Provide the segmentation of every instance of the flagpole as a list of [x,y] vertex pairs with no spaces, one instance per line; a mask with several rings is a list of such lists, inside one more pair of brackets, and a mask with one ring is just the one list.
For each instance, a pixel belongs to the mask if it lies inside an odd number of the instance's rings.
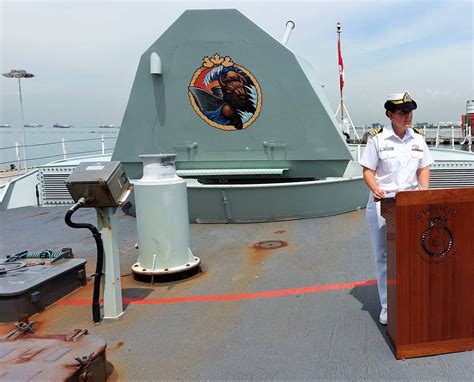
[[340,100],[341,122],[341,130],[343,129],[344,119],[344,114],[343,93],[343,66],[341,48],[340,40],[341,28],[341,24],[338,22],[336,25],[338,36],[338,61],[340,80]]

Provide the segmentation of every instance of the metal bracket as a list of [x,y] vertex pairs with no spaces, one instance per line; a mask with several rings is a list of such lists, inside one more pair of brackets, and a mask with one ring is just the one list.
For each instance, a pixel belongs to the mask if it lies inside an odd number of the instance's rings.
[[263,145],[266,147],[277,148],[286,148],[287,146],[287,144],[283,142],[265,141],[263,141]]
[[184,144],[179,144],[174,146],[174,148],[179,149],[190,149],[195,148],[199,145],[195,142],[187,142]]
[[19,331],[23,333],[34,333],[33,327],[34,321],[30,321],[32,322],[18,322],[14,324],[15,328]]
[[[270,157],[269,159],[274,160],[275,158],[275,150],[281,149],[279,150],[284,153],[286,152],[287,144],[284,142],[266,141],[262,141],[265,151]],[[269,148],[269,153],[267,152],[267,148]]]
[[183,144],[179,144],[172,146],[177,150],[181,150],[185,149],[187,153],[187,160],[193,160],[193,154],[197,148],[198,147],[198,143],[196,142],[187,142]]
[[93,356],[96,354],[93,352],[88,355],[73,358],[79,363],[82,368],[87,368],[90,364],[92,362]]
[[73,341],[71,342],[76,342],[83,337],[83,336],[88,334],[88,330],[86,329],[74,329],[72,333],[67,336],[65,340],[68,342]]
[[28,323],[26,322],[18,322],[14,324],[15,329],[0,338],[0,342],[11,341],[13,341],[22,335],[29,333],[34,333],[33,325],[36,323],[32,321]]
[[92,375],[88,373],[88,369],[92,362],[95,354],[94,352],[93,352],[88,355],[73,358],[79,363],[80,367],[80,372],[81,370],[80,379],[82,381],[88,381],[89,379]]
[[222,201],[223,204],[227,222],[232,221],[232,215],[230,203],[228,199],[226,191],[222,190],[221,189]]

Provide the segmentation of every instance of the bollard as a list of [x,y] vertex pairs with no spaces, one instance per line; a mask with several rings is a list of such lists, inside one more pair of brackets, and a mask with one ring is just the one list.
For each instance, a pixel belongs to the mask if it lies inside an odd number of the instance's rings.
[[150,276],[173,274],[191,270],[199,265],[200,259],[193,255],[190,248],[189,221],[186,182],[176,174],[175,162],[176,154],[153,154],[149,155],[139,155],[144,164],[143,176],[140,180],[134,181],[134,187],[136,207],[136,216],[139,246],[140,250],[138,260],[132,267],[132,272],[139,275],[152,275]]

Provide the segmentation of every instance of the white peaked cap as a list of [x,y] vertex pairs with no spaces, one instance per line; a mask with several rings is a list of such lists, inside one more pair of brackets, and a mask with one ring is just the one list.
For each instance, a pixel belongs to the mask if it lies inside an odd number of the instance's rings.
[[406,91],[407,92],[397,93],[388,94],[387,97],[387,101],[398,101],[411,102],[411,98],[408,92]]

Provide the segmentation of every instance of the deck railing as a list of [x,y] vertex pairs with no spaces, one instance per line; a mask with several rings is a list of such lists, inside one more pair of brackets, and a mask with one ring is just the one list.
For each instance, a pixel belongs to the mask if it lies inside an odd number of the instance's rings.
[[[30,162],[39,160],[56,158],[61,157],[65,160],[72,156],[99,153],[104,154],[112,152],[115,145],[106,145],[106,140],[117,140],[116,136],[105,137],[102,134],[100,138],[91,138],[71,140],[66,140],[63,138],[59,141],[26,145],[26,147],[51,146],[56,145],[61,147],[61,153],[52,155],[29,157],[26,159]],[[445,145],[449,144],[454,151],[456,142],[462,145],[467,144],[467,151],[472,152],[472,137],[469,130],[463,136],[460,128],[452,126],[447,128],[438,126],[435,137],[426,137],[426,132],[435,130],[424,128],[427,143],[432,144],[437,148],[441,145]],[[13,158],[7,161],[0,162],[0,166],[6,165],[10,165],[10,170],[17,170],[18,174],[27,172],[27,169],[21,168],[21,164],[24,158],[22,158],[23,146],[16,141],[15,146],[0,147],[0,150],[10,150],[15,149],[15,154]],[[100,141],[100,148],[92,150],[87,150],[68,152],[68,144],[87,141]],[[361,151],[360,146],[357,151],[357,158],[360,159]],[[461,137],[456,137],[458,132],[461,132]],[[0,180],[9,176],[4,177],[0,176]],[[360,139],[359,142],[352,143],[360,143]]]
[[[450,145],[453,150],[456,150],[455,144],[467,145],[467,151],[472,152],[472,137],[469,125],[464,131],[459,127],[453,125],[451,126],[438,126],[435,128],[431,128],[423,127],[424,134],[427,144],[434,145],[437,149],[441,145],[445,146]],[[342,130],[348,142],[354,144],[365,143],[367,132],[371,130],[364,127],[356,127],[360,134],[356,137],[353,130]],[[365,137],[359,140],[359,136]]]
[[[112,139],[116,140],[117,136],[105,137],[102,134],[100,138],[90,138],[84,139],[66,140],[62,137],[60,141],[55,141],[51,142],[34,144],[27,144],[26,147],[55,146],[61,146],[61,153],[51,155],[31,157],[27,158],[28,162],[38,161],[39,160],[56,158],[61,157],[66,160],[71,156],[76,156],[97,153],[105,154],[113,151],[114,145],[106,145],[106,140]],[[24,160],[22,156],[24,145],[15,142],[15,146],[0,147],[0,150],[11,150],[15,149],[15,153],[13,158],[7,161],[0,162],[0,166],[6,165],[10,165],[10,170],[14,170],[17,169],[19,174],[22,170],[24,173],[28,172],[26,168],[21,169],[21,165]],[[88,141],[100,141],[100,145],[97,149],[68,152],[68,144],[80,142],[85,142]]]

